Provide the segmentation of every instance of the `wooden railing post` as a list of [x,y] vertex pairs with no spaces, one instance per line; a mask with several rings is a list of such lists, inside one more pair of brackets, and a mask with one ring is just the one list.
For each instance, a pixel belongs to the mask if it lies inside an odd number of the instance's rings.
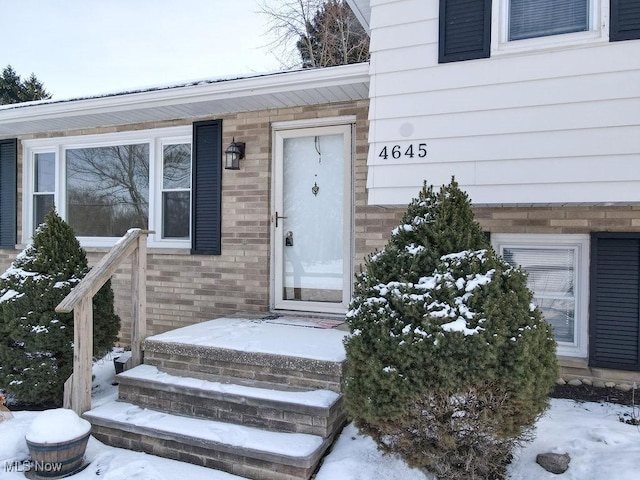
[[91,409],[92,365],[93,351],[93,297],[115,272],[123,260],[132,255],[132,311],[133,315],[132,334],[132,361],[134,366],[142,362],[142,342],[146,336],[146,285],[147,237],[150,232],[139,229],[132,229],[100,260],[56,308],[56,312],[63,313],[74,312],[74,341],[73,374],[65,383],[64,404],[66,408],[71,408],[79,415]]
[[140,235],[137,240],[138,244],[138,248],[132,253],[132,268],[131,272],[132,292],[132,367],[142,364],[142,342],[146,336],[146,276],[147,262],[146,243],[147,235]]
[[74,344],[73,369],[71,397],[71,408],[79,415],[91,409],[92,364],[93,350],[93,314],[92,297],[84,297],[74,309]]

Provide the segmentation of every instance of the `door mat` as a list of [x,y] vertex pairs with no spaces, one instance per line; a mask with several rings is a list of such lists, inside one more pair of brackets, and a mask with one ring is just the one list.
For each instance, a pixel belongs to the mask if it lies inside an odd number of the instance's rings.
[[296,317],[283,316],[281,317],[266,317],[261,320],[266,323],[286,325],[307,327],[329,329],[334,328],[344,323],[344,319],[324,318]]

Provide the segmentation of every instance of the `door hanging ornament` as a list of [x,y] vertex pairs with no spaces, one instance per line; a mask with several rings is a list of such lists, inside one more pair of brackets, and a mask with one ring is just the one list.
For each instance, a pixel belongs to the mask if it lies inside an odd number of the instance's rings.
[[[314,143],[316,152],[318,153],[318,164],[321,164],[322,160],[321,152],[320,147],[320,140],[319,136],[315,136]],[[316,180],[315,179],[314,184],[311,189],[311,190],[314,196],[317,196],[319,192],[320,188],[317,183],[318,174],[316,173],[314,176]]]

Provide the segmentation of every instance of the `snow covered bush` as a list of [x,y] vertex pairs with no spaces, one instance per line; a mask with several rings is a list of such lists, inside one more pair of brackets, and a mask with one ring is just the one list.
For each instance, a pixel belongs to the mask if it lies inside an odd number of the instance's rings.
[[[32,244],[19,254],[10,267],[0,278],[0,389],[5,390],[18,402],[51,405],[61,405],[64,383],[73,371],[73,314],[60,314],[55,312],[56,307],[89,270],[86,255],[79,244],[72,229],[52,210],[34,235]],[[120,328],[120,318],[114,313],[112,287],[109,282],[94,296],[94,355],[102,355],[113,346]]]
[[526,286],[526,276],[494,253],[473,214],[467,195],[453,182],[436,191],[425,186],[417,199],[413,200],[385,248],[368,258],[363,272],[357,276],[347,321],[352,334],[345,340],[347,355],[345,395],[348,412],[360,429],[374,438],[383,450],[400,454],[410,465],[429,470],[440,479],[502,479],[514,445],[526,437],[526,433],[547,406],[547,395],[557,377],[555,342],[550,328],[532,302],[532,295]]

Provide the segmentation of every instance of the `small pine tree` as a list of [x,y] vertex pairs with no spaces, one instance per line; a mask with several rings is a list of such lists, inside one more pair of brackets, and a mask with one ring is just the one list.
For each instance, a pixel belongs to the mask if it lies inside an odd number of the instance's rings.
[[[77,240],[71,227],[58,216],[54,209],[50,211],[32,239],[34,243],[19,254],[11,266],[0,278],[0,387],[20,402],[59,406],[62,402],[64,383],[73,371],[73,314],[62,314],[55,312],[55,308],[88,272],[87,256]],[[105,354],[115,343],[120,326],[120,318],[114,313],[112,287],[107,282],[94,298],[94,355]]]
[[373,437],[384,450],[398,453],[413,466],[427,469],[442,479],[502,479],[514,444],[526,437],[527,431],[547,405],[547,396],[557,376],[554,338],[549,327],[533,304],[524,273],[508,264],[492,250],[478,223],[474,221],[469,199],[454,181],[437,192],[425,186],[417,199],[413,200],[385,248],[368,258],[363,272],[356,279],[353,298],[347,318],[352,334],[346,339],[347,363],[345,394],[347,409],[359,428]]
[[46,91],[43,83],[32,73],[28,79],[23,80],[9,64],[0,72],[0,105],[18,103],[52,98],[51,95]]

